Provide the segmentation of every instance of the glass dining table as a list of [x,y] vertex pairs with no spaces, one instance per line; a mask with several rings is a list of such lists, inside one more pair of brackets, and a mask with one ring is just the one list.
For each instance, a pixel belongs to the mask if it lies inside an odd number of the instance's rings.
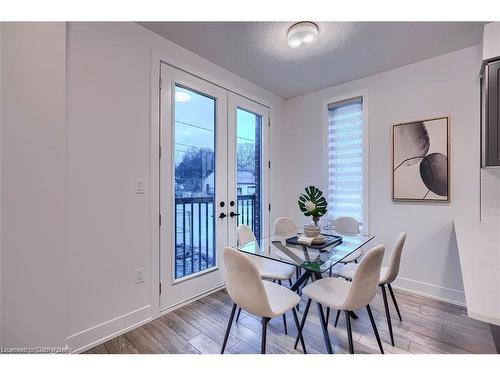
[[243,245],[237,246],[238,250],[247,254],[264,258],[278,262],[289,264],[298,267],[304,271],[291,287],[291,290],[297,291],[304,282],[311,277],[315,279],[321,278],[323,272],[330,272],[333,267],[347,257],[374,239],[374,235],[365,235],[361,234],[353,235],[346,235],[331,231],[325,235],[334,242],[322,248],[317,245],[311,245],[295,244],[290,239],[297,236],[296,234],[291,234],[287,236],[280,236],[276,235],[266,238],[261,238]]
[[[237,246],[237,250],[247,254],[295,266],[302,270],[301,274],[297,276],[295,283],[292,284],[290,290],[299,292],[301,286],[310,279],[314,280],[321,279],[323,273],[328,272],[331,276],[331,271],[333,267],[374,239],[374,235],[366,235],[362,234],[352,235],[341,234],[334,231],[329,231],[324,234],[332,243],[322,248],[316,245],[292,244],[299,234],[292,234],[281,236],[275,235],[270,237],[257,239],[242,245]],[[352,318],[357,319],[356,313],[350,312]],[[330,310],[328,307],[327,312],[327,322],[330,314]]]

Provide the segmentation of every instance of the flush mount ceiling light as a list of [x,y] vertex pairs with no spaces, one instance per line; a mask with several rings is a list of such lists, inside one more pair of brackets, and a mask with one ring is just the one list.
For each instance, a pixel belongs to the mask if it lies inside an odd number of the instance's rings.
[[182,91],[176,91],[175,94],[175,101],[178,102],[187,102],[191,100],[191,96],[186,92]]
[[318,40],[319,31],[318,27],[315,23],[311,22],[300,22],[291,26],[287,33],[288,37],[288,45],[292,48],[297,48],[303,46],[314,44]]

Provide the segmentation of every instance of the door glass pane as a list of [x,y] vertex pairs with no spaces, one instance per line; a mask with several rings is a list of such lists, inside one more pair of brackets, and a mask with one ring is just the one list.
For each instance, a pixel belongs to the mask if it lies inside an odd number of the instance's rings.
[[215,266],[215,191],[216,187],[215,154],[216,101],[212,98],[176,84],[175,91],[175,227],[175,278],[178,279]]
[[257,238],[261,238],[261,204],[262,200],[261,191],[261,133],[262,117],[237,107],[237,143],[236,147],[237,161],[237,192],[238,224],[246,224],[250,226]]

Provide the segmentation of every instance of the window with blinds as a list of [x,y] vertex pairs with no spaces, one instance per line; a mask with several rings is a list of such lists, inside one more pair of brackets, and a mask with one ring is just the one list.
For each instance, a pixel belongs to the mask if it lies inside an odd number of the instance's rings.
[[328,200],[330,214],[334,217],[345,216],[354,217],[361,225],[363,221],[363,107],[362,96],[328,105]]

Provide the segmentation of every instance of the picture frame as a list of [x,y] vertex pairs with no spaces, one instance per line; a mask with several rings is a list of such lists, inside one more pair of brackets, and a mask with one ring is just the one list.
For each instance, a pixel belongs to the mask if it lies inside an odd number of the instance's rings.
[[451,187],[450,178],[450,120],[448,116],[438,117],[395,124],[391,128],[392,200],[396,202],[416,202],[449,203]]

